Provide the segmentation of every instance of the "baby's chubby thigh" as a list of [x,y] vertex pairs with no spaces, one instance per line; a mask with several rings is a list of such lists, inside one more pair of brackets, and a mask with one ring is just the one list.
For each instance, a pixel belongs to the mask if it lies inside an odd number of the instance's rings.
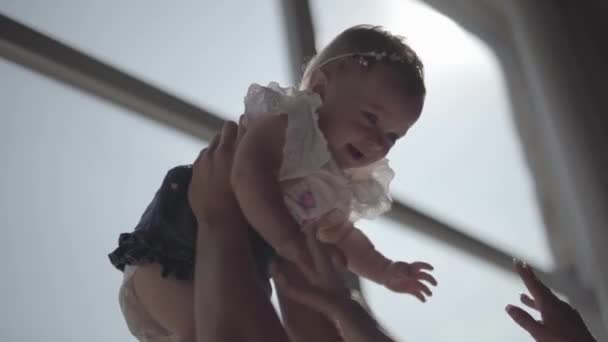
[[173,342],[192,341],[196,339],[195,329],[194,304],[194,288],[193,281],[189,280],[179,280],[170,276],[166,277],[161,277],[161,265],[155,263],[146,264],[137,267],[137,271],[133,274],[133,288],[136,296],[141,305],[156,323],[162,327]]

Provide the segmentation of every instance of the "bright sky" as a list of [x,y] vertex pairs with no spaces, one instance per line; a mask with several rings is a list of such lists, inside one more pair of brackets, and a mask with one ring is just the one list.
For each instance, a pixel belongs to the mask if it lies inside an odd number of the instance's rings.
[[[131,341],[116,301],[120,275],[107,261],[106,254],[114,248],[119,232],[130,231],[169,167],[190,161],[204,144],[0,59],[0,101],[4,106],[0,121],[0,156],[5,164],[0,182],[0,221],[8,235],[0,256],[5,262],[5,282],[1,282],[1,341]],[[379,24],[406,36],[427,65],[428,100],[422,120],[390,157],[397,171],[395,197],[435,215],[477,237],[548,269],[553,265],[533,197],[530,177],[510,116],[510,108],[500,65],[487,47],[444,16],[415,1],[312,0],[318,42],[321,47],[344,28],[359,23]],[[250,82],[290,81],[280,8],[275,1],[184,1],[170,8],[159,1],[109,1],[87,3],[75,0],[55,0],[52,7],[44,0],[0,0],[0,12],[18,19],[113,65],[226,117],[236,117],[242,110],[242,98]],[[381,251],[404,260],[426,260],[436,265],[440,284],[430,303],[424,305],[366,283],[366,295],[382,323],[400,339],[411,341],[526,341],[530,340],[507,320],[502,307],[516,299],[521,287],[516,279],[458,251],[383,220],[363,224]]]

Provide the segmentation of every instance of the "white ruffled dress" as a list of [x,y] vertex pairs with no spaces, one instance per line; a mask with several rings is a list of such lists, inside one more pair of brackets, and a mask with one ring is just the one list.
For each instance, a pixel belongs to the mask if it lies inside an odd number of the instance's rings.
[[390,209],[392,201],[389,191],[389,185],[394,176],[394,172],[389,166],[387,158],[365,167],[341,170],[331,155],[325,138],[319,127],[317,110],[322,104],[321,98],[316,93],[298,90],[293,87],[282,88],[274,82],[265,87],[257,84],[251,85],[245,99],[245,126],[267,115],[287,115],[287,124],[282,164],[279,173],[279,180],[282,184],[284,200],[293,217],[303,227],[325,216],[325,220],[349,220],[353,222],[361,218],[372,219]]

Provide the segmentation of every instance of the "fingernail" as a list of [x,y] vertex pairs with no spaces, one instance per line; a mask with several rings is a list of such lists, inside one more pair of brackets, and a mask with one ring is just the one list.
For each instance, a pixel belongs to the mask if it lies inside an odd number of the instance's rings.
[[512,313],[511,312],[514,308],[514,306],[510,304],[509,304],[505,307],[505,311],[508,313]]

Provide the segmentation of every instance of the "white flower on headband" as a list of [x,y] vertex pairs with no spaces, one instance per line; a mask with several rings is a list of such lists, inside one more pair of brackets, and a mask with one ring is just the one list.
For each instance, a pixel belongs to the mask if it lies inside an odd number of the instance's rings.
[[359,57],[358,61],[362,66],[367,67],[369,64],[368,60],[364,57],[370,57],[378,61],[387,60],[392,62],[407,63],[414,58],[409,54],[405,55],[407,56],[402,56],[397,53],[391,53],[390,55],[385,51],[380,52],[376,51],[366,53],[351,54]]
[[349,57],[355,57],[360,65],[364,67],[368,67],[369,63],[368,59],[371,57],[377,61],[387,60],[393,62],[405,63],[409,63],[413,61],[415,57],[412,53],[408,52],[403,56],[399,54],[394,52],[389,55],[386,51],[370,51],[372,52],[354,53],[347,53],[331,57],[316,67],[319,68],[333,61],[344,58]]

